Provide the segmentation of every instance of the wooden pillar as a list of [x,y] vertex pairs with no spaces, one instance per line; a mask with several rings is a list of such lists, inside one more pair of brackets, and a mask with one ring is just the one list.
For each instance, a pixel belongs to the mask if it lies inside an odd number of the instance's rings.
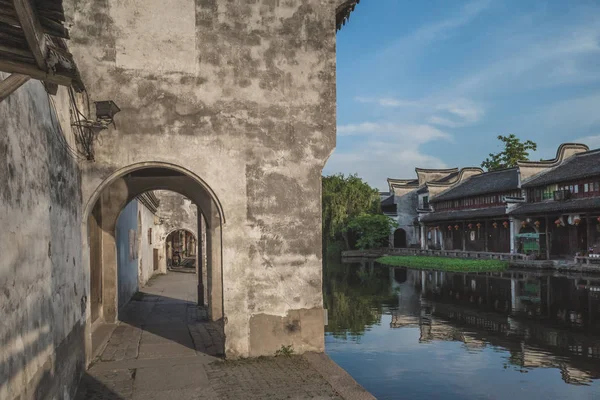
[[586,253],[593,244],[592,239],[592,220],[590,215],[589,213],[585,215],[586,219]]
[[546,250],[546,259],[549,260],[550,258],[550,247],[549,228],[549,220],[548,216],[545,216],[545,230]]
[[462,231],[462,251],[466,251],[466,242],[465,227],[466,226],[464,220],[462,223],[461,233]]
[[484,241],[484,248],[485,252],[487,252],[489,251],[488,240],[488,220],[484,220],[484,236],[485,234]]

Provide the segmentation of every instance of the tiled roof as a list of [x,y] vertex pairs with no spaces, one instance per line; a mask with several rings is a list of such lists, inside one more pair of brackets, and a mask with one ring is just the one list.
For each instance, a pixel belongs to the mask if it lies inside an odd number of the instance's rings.
[[381,201],[381,205],[382,207],[387,206],[394,205],[394,196],[392,195]]
[[424,215],[419,219],[423,222],[435,222],[460,220],[475,219],[487,217],[506,216],[506,209],[503,205],[498,207],[491,207],[487,208],[463,210],[434,212]]
[[540,174],[522,185],[522,187],[529,187],[540,186],[593,176],[600,175],[600,149],[577,154],[568,159],[563,163],[547,171]]
[[348,21],[352,12],[355,8],[358,3],[360,3],[360,0],[347,0],[342,3],[336,8],[336,27],[339,31],[344,24]]
[[459,173],[458,171],[449,174],[444,177],[441,178],[433,181],[433,182],[438,183],[443,183],[448,182],[457,177],[458,177]]
[[435,202],[455,199],[492,193],[499,193],[511,190],[518,189],[518,170],[514,168],[504,170],[488,172],[478,175],[473,176],[461,183],[434,197],[430,202]]
[[510,212],[511,215],[520,215],[535,214],[555,212],[557,213],[583,211],[591,209],[600,209],[600,198],[594,198],[572,199],[564,201],[549,201],[538,203],[527,203],[520,206]]

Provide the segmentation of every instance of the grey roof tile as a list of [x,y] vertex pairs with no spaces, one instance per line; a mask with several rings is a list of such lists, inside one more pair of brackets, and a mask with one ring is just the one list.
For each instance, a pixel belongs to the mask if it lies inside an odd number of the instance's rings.
[[499,193],[508,191],[518,189],[518,172],[517,168],[511,168],[498,171],[488,172],[473,176],[463,182],[434,197],[430,202],[435,202],[455,199],[492,193]]
[[476,209],[449,211],[432,212],[421,217],[420,220],[424,222],[436,222],[460,220],[484,218],[485,217],[500,217],[506,215],[506,209],[503,205],[498,207],[492,207]]
[[600,197],[596,197],[594,198],[572,199],[564,201],[553,201],[553,200],[535,203],[527,203],[519,206],[510,212],[511,215],[525,215],[529,214],[552,213],[572,212],[589,210],[590,209],[600,210]]
[[540,174],[522,185],[524,188],[528,187],[543,186],[554,183],[564,182],[566,181],[600,175],[600,149],[596,149],[588,152],[580,153],[571,157],[558,166],[551,169]]

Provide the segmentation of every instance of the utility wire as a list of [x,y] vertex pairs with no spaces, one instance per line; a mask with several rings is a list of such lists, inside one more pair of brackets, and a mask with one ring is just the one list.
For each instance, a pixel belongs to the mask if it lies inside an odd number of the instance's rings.
[[53,98],[47,93],[49,104],[50,110],[50,114],[52,125],[51,130],[57,138],[59,144],[67,153],[70,157],[78,159],[86,159],[80,156],[78,149],[73,149],[68,143],[65,137],[64,132],[60,123],[55,117],[56,110],[56,106]]

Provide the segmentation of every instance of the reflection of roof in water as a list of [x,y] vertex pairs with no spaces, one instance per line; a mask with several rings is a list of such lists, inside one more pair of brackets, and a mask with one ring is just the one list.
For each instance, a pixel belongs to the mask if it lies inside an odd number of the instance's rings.
[[539,322],[523,320],[516,324],[514,318],[496,314],[483,313],[460,306],[428,301],[422,305],[434,310],[433,314],[420,318],[414,315],[403,315],[397,310],[391,321],[399,324],[393,327],[403,327],[402,323],[406,322],[421,321],[419,342],[448,341],[462,341],[467,349],[479,349],[489,345],[502,348],[511,352],[510,363],[521,368],[555,368],[561,370],[561,375],[565,383],[579,385],[589,384],[592,380],[600,378],[600,338],[541,325]]

